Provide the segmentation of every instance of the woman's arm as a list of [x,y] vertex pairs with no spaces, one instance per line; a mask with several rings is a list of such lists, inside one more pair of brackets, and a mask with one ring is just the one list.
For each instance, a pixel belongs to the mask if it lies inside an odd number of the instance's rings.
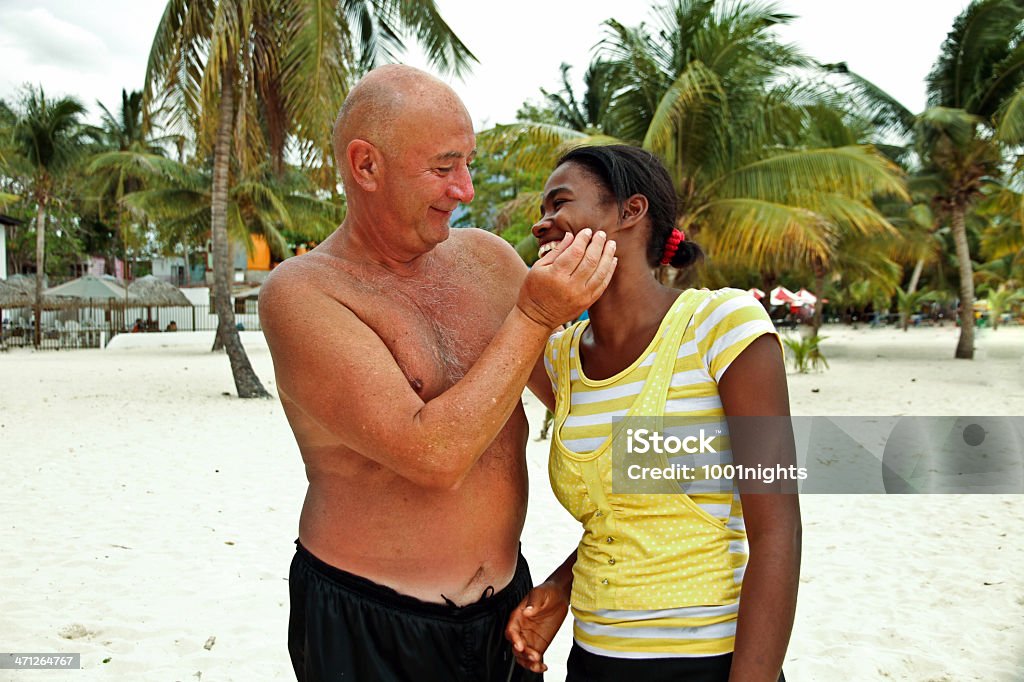
[[[749,548],[749,558],[743,581],[730,682],[776,682],[782,667],[794,620],[799,577],[801,546],[801,523],[797,494],[745,491],[741,487],[741,498]],[[767,333],[753,341],[731,364],[719,381],[719,392],[728,417],[756,416],[789,416],[789,407],[784,364],[777,339]],[[730,426],[734,454],[739,464],[743,451],[748,447],[746,433],[761,439],[751,444],[759,450],[765,447],[764,433],[757,434],[751,429],[734,429]],[[785,421],[765,420],[780,442],[792,436]]]
[[514,656],[521,666],[537,673],[543,673],[548,669],[543,660],[543,655],[560,628],[568,611],[572,591],[573,569],[578,554],[574,551],[545,581],[533,588],[511,614],[506,630],[506,638],[512,643]]

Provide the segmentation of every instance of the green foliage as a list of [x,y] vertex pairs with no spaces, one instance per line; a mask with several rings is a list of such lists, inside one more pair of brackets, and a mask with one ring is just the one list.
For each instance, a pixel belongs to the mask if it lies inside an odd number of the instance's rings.
[[787,336],[782,339],[787,351],[794,370],[800,373],[807,373],[811,371],[823,371],[823,368],[828,368],[828,363],[820,348],[820,342],[828,337],[814,335],[807,338]]
[[350,0],[342,3],[323,0],[279,0],[271,3],[248,0],[169,0],[154,37],[148,61],[143,106],[152,115],[159,111],[171,134],[192,134],[202,157],[212,152],[219,100],[225,74],[235,81],[234,157],[247,173],[269,159],[276,174],[283,172],[287,147],[295,148],[305,166],[317,169],[316,180],[326,190],[336,185],[332,159],[331,126],[346,95],[359,76],[378,63],[396,61],[410,35],[422,47],[431,63],[446,73],[461,74],[468,70],[475,58],[441,16],[433,0]]
[[[32,234],[41,238],[32,249],[23,239],[30,230],[23,228],[12,230],[12,246],[9,258],[16,265],[15,272],[30,262],[39,272],[56,273],[68,266],[68,254],[81,247],[73,239],[77,232],[77,223],[69,211],[74,199],[74,184],[76,167],[95,138],[95,131],[81,122],[85,107],[73,97],[47,98],[42,87],[26,86],[13,107],[4,103],[0,108],[0,174],[5,192],[22,198],[10,210],[32,224]],[[51,214],[59,216],[54,232],[56,243],[47,244],[46,233],[53,221]],[[46,262],[47,254],[55,256],[51,262]]]
[[[252,249],[250,234],[263,235],[275,257],[281,259],[291,256],[294,243],[322,241],[342,219],[342,211],[335,203],[319,197],[311,180],[298,170],[290,169],[280,179],[273,174],[267,164],[252,173],[239,178],[229,187],[228,228],[231,238]],[[202,244],[210,230],[211,174],[209,167],[197,167],[156,156],[113,153],[102,157],[93,162],[99,167],[128,164],[143,173],[147,188],[125,196],[124,203],[139,215],[152,221],[162,244]]]
[[997,329],[999,325],[1002,315],[1021,303],[1024,302],[1024,288],[1015,290],[1010,290],[1003,287],[989,292],[986,300],[993,329]]
[[919,290],[912,292],[906,291],[900,287],[896,287],[896,295],[897,309],[900,315],[901,325],[903,331],[907,331],[911,317],[918,311],[923,304],[937,301],[940,297],[937,292],[928,290]]
[[906,188],[897,167],[872,148],[858,143],[864,125],[842,110],[843,99],[835,90],[793,76],[794,69],[809,68],[813,63],[792,46],[780,42],[773,28],[793,19],[769,4],[680,0],[657,9],[654,25],[630,27],[609,19],[582,98],[571,91],[563,68],[563,90],[546,94],[551,115],[542,121],[497,126],[479,136],[487,150],[506,150],[506,164],[547,174],[558,156],[571,146],[620,140],[638,143],[662,156],[676,181],[680,202],[680,226],[706,249],[715,268],[752,268],[763,273],[831,268],[840,262],[846,235],[894,237],[898,234],[871,201],[878,195],[906,201]]

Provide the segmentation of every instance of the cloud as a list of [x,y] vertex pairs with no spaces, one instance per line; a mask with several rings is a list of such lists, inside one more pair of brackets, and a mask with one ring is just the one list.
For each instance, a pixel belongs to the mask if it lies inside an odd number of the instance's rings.
[[21,53],[23,61],[36,66],[53,66],[82,71],[103,65],[109,57],[109,50],[101,38],[87,29],[58,18],[45,8],[35,8],[27,11],[15,10],[3,13],[0,17],[0,49],[7,53],[12,52]]

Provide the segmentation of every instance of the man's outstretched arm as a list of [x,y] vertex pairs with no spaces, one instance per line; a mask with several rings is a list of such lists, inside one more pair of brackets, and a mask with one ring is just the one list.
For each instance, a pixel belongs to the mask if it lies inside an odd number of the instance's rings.
[[524,387],[548,336],[564,319],[571,319],[600,296],[614,271],[614,246],[600,233],[592,240],[583,232],[574,241],[538,262],[524,281],[519,298],[494,338],[462,380],[432,400],[424,401],[411,387],[385,343],[349,309],[310,287],[300,277],[272,277],[261,291],[261,319],[275,362],[279,390],[301,410],[335,436],[339,443],[389,468],[420,486],[448,489],[458,486],[504,425],[518,403]]

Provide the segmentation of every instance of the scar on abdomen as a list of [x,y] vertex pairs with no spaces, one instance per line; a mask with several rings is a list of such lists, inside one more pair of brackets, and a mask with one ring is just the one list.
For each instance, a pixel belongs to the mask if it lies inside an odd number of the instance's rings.
[[476,582],[483,577],[484,573],[484,567],[485,566],[481,565],[470,580],[466,583],[467,587],[471,586]]

